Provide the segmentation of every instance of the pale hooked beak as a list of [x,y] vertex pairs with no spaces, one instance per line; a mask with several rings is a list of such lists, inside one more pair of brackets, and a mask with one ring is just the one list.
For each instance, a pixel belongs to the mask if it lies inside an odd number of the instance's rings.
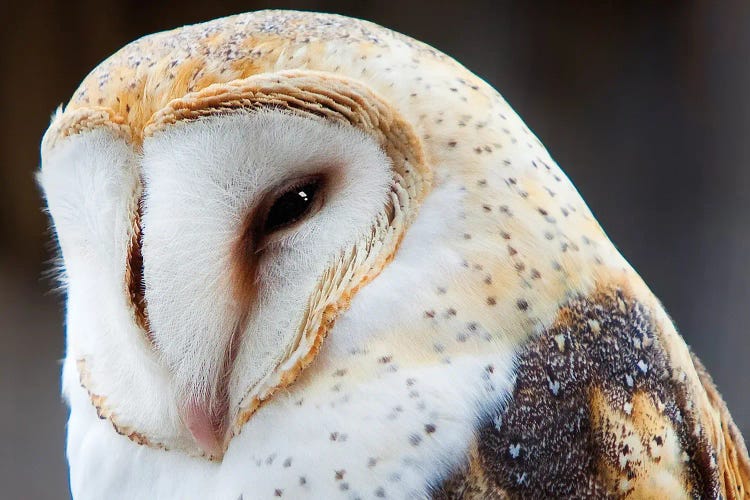
[[225,449],[226,442],[225,438],[226,434],[226,426],[224,420],[226,412],[212,410],[210,404],[201,402],[191,401],[181,408],[180,414],[183,422],[190,432],[195,442],[201,450],[203,450],[207,457],[213,460],[220,460],[223,456]]

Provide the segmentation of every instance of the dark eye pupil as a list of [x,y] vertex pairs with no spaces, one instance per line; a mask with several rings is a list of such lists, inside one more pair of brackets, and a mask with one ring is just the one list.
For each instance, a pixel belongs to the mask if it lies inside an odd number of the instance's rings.
[[288,225],[300,219],[307,212],[313,201],[319,186],[317,180],[291,189],[280,196],[276,200],[268,213],[264,228],[265,232],[268,233]]

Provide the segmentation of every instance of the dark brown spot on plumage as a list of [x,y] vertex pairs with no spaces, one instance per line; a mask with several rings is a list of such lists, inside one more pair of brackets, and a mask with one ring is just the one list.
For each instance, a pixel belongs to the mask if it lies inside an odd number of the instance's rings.
[[529,306],[528,302],[524,299],[518,299],[516,303],[518,309],[525,311],[529,308]]

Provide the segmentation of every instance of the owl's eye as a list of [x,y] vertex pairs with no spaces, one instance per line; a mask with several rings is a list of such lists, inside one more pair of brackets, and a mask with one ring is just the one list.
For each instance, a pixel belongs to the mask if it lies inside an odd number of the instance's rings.
[[319,179],[307,180],[288,189],[283,192],[276,199],[267,214],[263,228],[264,233],[268,234],[290,225],[308,214],[316,203],[321,183]]

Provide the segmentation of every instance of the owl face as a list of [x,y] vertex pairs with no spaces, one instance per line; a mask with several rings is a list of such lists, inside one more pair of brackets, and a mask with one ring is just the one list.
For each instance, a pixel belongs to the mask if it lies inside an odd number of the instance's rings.
[[[170,107],[155,119],[139,144],[112,124],[98,125],[60,140],[45,157],[41,180],[57,230],[70,281],[68,321],[82,379],[98,409],[121,432],[147,444],[220,458],[231,438],[264,400],[292,381],[310,363],[340,309],[344,309],[359,286],[373,278],[391,256],[426,187],[419,149],[391,138],[394,131],[408,139],[412,131],[394,119],[385,130],[330,115],[319,116],[291,106],[245,105],[226,110],[238,97],[233,93],[223,101],[200,104],[195,113],[175,119]],[[317,76],[288,75],[283,84],[302,87],[314,98]],[[327,91],[358,92],[354,83],[336,80],[325,82]],[[271,94],[274,82],[261,81],[241,84]],[[360,116],[379,112],[377,105]]]
[[195,122],[171,125],[144,144],[143,159],[144,198],[142,224],[143,279],[151,339],[160,358],[172,376],[173,388],[183,421],[203,447],[219,454],[212,437],[224,435],[223,421],[229,408],[236,412],[251,389],[258,386],[295,351],[315,291],[321,291],[325,271],[338,263],[347,250],[370,238],[378,219],[386,208],[392,180],[390,161],[373,139],[354,129],[279,112],[265,111],[212,117]]

